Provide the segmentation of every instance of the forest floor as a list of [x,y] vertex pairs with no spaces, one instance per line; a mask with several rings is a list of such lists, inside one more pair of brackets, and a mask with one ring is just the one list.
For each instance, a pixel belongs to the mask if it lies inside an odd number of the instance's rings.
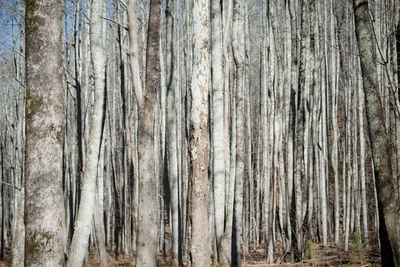
[[[274,254],[275,264],[267,264],[267,260],[263,248],[258,249],[242,255],[242,267],[258,267],[281,266],[364,266],[381,266],[380,255],[378,244],[378,242],[371,241],[368,246],[364,243],[357,243],[349,242],[349,251],[345,251],[342,244],[338,246],[334,245],[323,246],[319,244],[313,244],[309,246],[309,259],[294,263],[285,262],[284,258],[291,255],[283,255],[283,253],[278,250]],[[112,266],[134,266],[135,259],[133,257],[125,256],[119,256],[117,260],[114,256],[112,262]],[[169,257],[165,258],[160,253],[158,261],[160,267],[166,267],[171,266]],[[87,266],[88,267],[96,267],[100,266],[99,260],[92,255]]]
[[[380,255],[378,244],[375,240],[371,240],[370,245],[367,246],[365,243],[357,243],[349,242],[349,250],[345,252],[343,243],[339,246],[333,245],[323,246],[320,244],[311,244],[309,247],[309,259],[294,263],[289,263],[284,260],[286,257],[290,257],[290,255],[283,255],[283,253],[278,250],[274,253],[275,264],[267,264],[267,259],[263,247],[242,255],[242,267],[258,267],[281,266],[347,266],[361,266],[366,267],[381,266]],[[119,256],[117,260],[114,256],[112,262],[112,266],[134,266],[135,259],[133,257],[123,256]],[[165,258],[160,253],[158,261],[160,267],[166,267],[171,266],[169,257]],[[94,267],[100,266],[99,259],[91,256],[87,267]]]
[[375,245],[365,246],[365,244],[351,244],[350,242],[348,251],[343,250],[343,245],[339,246],[333,245],[323,246],[320,244],[313,245],[309,251],[311,255],[306,259],[301,262],[291,263],[284,260],[285,256],[276,252],[274,256],[275,260],[275,264],[267,264],[267,260],[263,249],[259,249],[243,255],[242,267],[256,267],[279,266],[366,266],[381,266],[380,254],[378,246]]
[[[275,260],[275,264],[267,264],[267,260],[263,248],[257,249],[242,255],[242,267],[249,267],[292,266],[361,266],[365,267],[370,266],[381,266],[380,261],[380,254],[377,242],[371,242],[371,245],[367,246],[362,243],[357,244],[349,242],[349,251],[344,250],[342,245],[338,246],[334,245],[323,246],[319,244],[311,245],[309,251],[309,259],[294,263],[289,263],[284,260],[286,257],[290,257],[290,255],[284,255],[282,252],[276,251],[274,256]],[[131,256],[126,256],[120,255],[118,258],[112,257],[110,266],[134,266],[135,259]],[[90,253],[89,262],[84,266],[89,267],[96,267],[101,266],[98,258],[93,251]],[[0,267],[6,267],[11,266],[11,251],[6,249],[3,261],[0,260]],[[165,258],[160,255],[158,261],[160,267],[165,267],[170,266],[170,262],[168,258]]]

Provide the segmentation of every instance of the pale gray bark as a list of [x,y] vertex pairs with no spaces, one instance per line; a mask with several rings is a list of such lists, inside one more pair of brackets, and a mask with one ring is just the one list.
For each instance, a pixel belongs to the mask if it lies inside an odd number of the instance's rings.
[[101,139],[103,115],[104,111],[105,75],[105,60],[103,38],[103,25],[101,17],[103,14],[104,4],[104,0],[94,0],[92,4],[90,40],[91,42],[91,53],[93,65],[94,79],[95,84],[94,93],[94,99],[95,99],[91,121],[86,157],[82,186],[81,197],[78,214],[74,226],[75,231],[71,243],[67,266],[82,266],[89,245],[88,241],[92,225],[92,218],[94,210],[96,189],[96,185]]
[[[24,212],[24,199],[25,195],[24,188],[24,149],[22,148],[25,142],[25,129],[24,125],[25,111],[25,89],[21,83],[18,87],[19,91],[17,101],[17,107],[20,110],[16,110],[18,121],[17,129],[16,133],[17,145],[18,150],[15,157],[16,173],[15,186],[21,189],[21,191],[15,191],[15,209],[16,217],[14,221],[13,230],[12,257],[11,266],[16,267],[24,265],[25,253],[25,235]],[[22,56],[16,53],[15,58],[16,56],[16,79],[23,82],[25,77],[23,68],[25,60]],[[21,34],[18,39],[18,51],[24,51],[24,41]]]
[[230,25],[231,24],[232,10],[232,6],[233,0],[227,0],[227,7],[225,12],[225,7],[223,10],[225,14],[223,34],[222,45],[224,60],[224,151],[225,155],[224,159],[225,163],[225,177],[228,177],[230,168],[229,165],[230,160],[229,159],[230,151],[229,140],[230,142],[229,129],[229,104],[230,94],[229,87],[230,89],[229,78],[229,71],[230,61],[228,51],[228,44],[227,44]]
[[143,266],[155,267],[157,258],[158,246],[158,181],[155,169],[157,159],[154,151],[156,144],[159,140],[155,140],[155,124],[158,123],[159,106],[158,101],[158,92],[160,88],[160,63],[159,59],[160,31],[159,27],[160,23],[161,4],[161,0],[150,0],[150,11],[148,27],[146,57],[146,85],[143,100],[139,106],[138,123],[138,163],[139,167],[138,196],[138,208],[137,235],[136,246],[137,250],[136,255],[136,266],[140,267]]
[[192,242],[191,246],[192,260],[192,266],[197,267],[211,265],[210,239],[208,225],[207,199],[208,193],[208,112],[208,107],[207,102],[209,82],[209,62],[208,58],[209,52],[209,1],[205,0],[200,0],[193,3],[193,67],[192,76],[191,99],[190,132],[190,141],[189,145],[190,159],[190,169],[191,167],[190,179],[192,187],[191,197],[192,235]]
[[339,188],[339,182],[338,163],[339,159],[338,148],[338,138],[339,140],[338,131],[338,82],[339,72],[338,55],[336,34],[335,29],[335,25],[336,21],[333,12],[334,5],[334,1],[331,0],[330,19],[330,32],[331,36],[330,41],[332,45],[330,56],[331,66],[330,64],[331,78],[331,96],[332,116],[331,114],[333,136],[332,153],[331,160],[333,168],[334,176],[334,227],[335,243],[338,244],[340,236],[340,221],[339,223],[340,215]]
[[128,3],[127,9],[129,28],[129,47],[130,51],[129,53],[129,57],[131,72],[132,81],[135,92],[136,99],[139,106],[143,103],[143,93],[142,84],[140,76],[139,65],[139,56],[138,37],[137,32],[138,30],[136,12],[136,0],[129,0]]
[[167,136],[166,142],[167,146],[167,156],[168,178],[170,201],[170,210],[171,248],[173,264],[178,265],[179,248],[178,245],[179,240],[178,209],[178,170],[177,129],[177,116],[178,112],[176,104],[177,92],[180,88],[177,85],[177,68],[179,67],[177,59],[177,42],[176,25],[174,15],[174,9],[175,1],[169,1],[167,6],[168,10],[167,15],[167,47],[169,50],[169,54],[167,54],[167,75],[168,77],[167,96],[166,128]]
[[96,244],[97,250],[100,260],[100,266],[109,266],[109,261],[105,245],[105,235],[103,215],[104,205],[103,201],[104,199],[104,168],[103,170],[104,162],[104,149],[105,143],[103,138],[101,144],[101,150],[100,148],[97,176],[96,190],[95,199],[93,217],[93,221],[96,238]]
[[363,237],[364,241],[368,241],[368,206],[366,196],[366,186],[365,163],[365,147],[366,143],[364,131],[364,108],[365,108],[363,87],[360,79],[357,84],[358,90],[358,97],[359,103],[358,101],[359,128],[360,134],[359,132],[360,152],[360,172],[361,194],[362,216],[362,221]]
[[245,168],[245,156],[246,151],[245,144],[246,133],[245,124],[245,105],[244,82],[245,55],[244,16],[244,1],[240,0],[233,0],[233,29],[232,44],[236,70],[236,132],[236,166],[235,185],[234,208],[234,220],[233,247],[232,264],[236,266],[241,266],[240,259],[242,232],[242,222],[243,200],[243,184],[246,179]]
[[[227,191],[226,216],[227,220],[225,226],[225,230],[223,238],[224,241],[220,241],[224,247],[223,250],[224,256],[226,256],[226,260],[224,264],[232,265],[233,257],[232,252],[233,240],[233,236],[234,206],[235,185],[236,167],[236,142],[237,138],[236,117],[237,115],[236,108],[232,108],[231,115],[231,128],[230,149],[229,174],[229,178],[227,182]],[[235,94],[230,94],[231,101],[230,102],[231,107],[235,107],[236,103]],[[232,91],[234,90],[234,86],[232,86]]]
[[[320,124],[321,142],[322,148],[320,160],[321,160],[321,171],[319,180],[320,182],[320,188],[321,214],[323,246],[328,244],[328,222],[327,218],[328,214],[327,195],[327,189],[328,171],[327,173],[328,167],[328,160],[327,156],[328,152],[327,144],[328,146],[327,133],[328,129],[327,122],[327,109],[326,105],[327,97],[327,88],[325,79],[321,79],[321,92],[322,90],[321,99],[321,110],[322,116]],[[325,73],[323,72],[321,77],[325,77]]]
[[[353,128],[352,133],[353,142],[352,143],[352,152],[353,158],[352,162],[353,166],[352,168],[353,176],[352,183],[353,191],[352,195],[351,222],[351,232],[355,232],[360,234],[360,218],[358,201],[360,196],[359,191],[359,184],[358,161],[358,133],[357,129],[358,123],[358,114],[352,110],[352,124]],[[359,90],[353,90],[353,105],[358,105],[358,91]],[[356,79],[353,79],[352,83],[352,87],[354,86],[358,89],[357,86]],[[356,60],[354,60],[353,64],[353,68],[355,68],[355,64]]]
[[262,145],[262,165],[261,176],[264,184],[263,185],[264,198],[263,199],[263,208],[264,216],[263,220],[265,225],[264,228],[265,235],[264,236],[266,249],[270,241],[269,238],[269,230],[270,226],[269,219],[269,210],[270,188],[270,172],[269,163],[270,161],[268,157],[269,153],[269,146],[270,142],[268,133],[269,133],[268,125],[269,117],[267,112],[269,107],[268,102],[268,89],[269,83],[268,79],[269,75],[267,67],[268,53],[267,47],[268,43],[269,31],[267,16],[267,1],[263,0],[262,5],[262,26],[263,30],[262,53],[262,74],[261,97],[261,123]]
[[[265,195],[264,199],[265,203],[265,223],[267,244],[266,245],[266,250],[268,250],[268,258],[267,262],[272,263],[273,261],[273,254],[275,234],[275,203],[275,195],[276,185],[273,175],[273,165],[272,161],[274,145],[275,111],[275,94],[274,81],[276,73],[276,69],[277,57],[276,59],[274,36],[271,23],[267,22],[269,42],[271,52],[268,56],[268,65],[269,67],[267,73],[270,78],[267,82],[268,91],[267,92],[268,97],[267,100],[267,138],[268,142],[264,146],[266,145],[267,155],[267,162],[265,162],[264,174],[265,180]],[[273,184],[271,191],[271,184]]]
[[[211,54],[212,94],[212,104],[213,124],[212,133],[213,163],[214,194],[215,216],[215,225],[217,244],[218,247],[224,230],[225,210],[225,169],[224,146],[224,94],[224,90],[222,46],[222,28],[221,1],[213,0],[211,3],[211,46],[212,50]],[[218,258],[220,254],[218,251]]]
[[[369,220],[378,217],[375,210],[368,209],[374,202],[370,178],[372,169],[363,134],[366,121],[363,114],[361,72],[357,50],[351,1],[242,1],[248,6],[242,10],[245,59],[244,67],[238,72],[232,57],[238,56],[234,42],[241,36],[229,33],[233,1],[214,1],[208,1],[211,8],[207,44],[211,45],[208,56],[211,63],[209,85],[212,89],[205,98],[210,112],[208,134],[211,139],[207,151],[210,194],[207,198],[208,218],[213,264],[224,266],[235,264],[240,249],[241,261],[248,262],[253,249],[264,245],[268,264],[300,260],[306,250],[305,241],[343,243],[350,252],[354,232],[360,232],[366,240],[367,230],[377,230],[378,223]],[[136,253],[138,222],[138,212],[144,200],[146,211],[155,210],[155,223],[145,223],[146,229],[157,232],[157,246],[149,253],[150,263],[163,255],[170,265],[190,265],[192,235],[189,178],[189,146],[192,73],[193,62],[192,23],[193,1],[171,1],[160,7],[167,14],[161,17],[160,55],[161,89],[154,99],[161,107],[152,109],[151,119],[140,122],[135,90],[135,82],[144,89],[146,70],[146,43],[150,1],[119,1],[111,3],[101,22],[107,25],[107,35],[101,35],[107,42],[106,98],[108,110],[104,122],[104,153],[98,166],[98,198],[89,241],[90,250],[86,250],[86,262],[101,252],[102,227],[106,248],[118,257]],[[90,37],[89,24],[92,1],[65,1],[63,21],[63,50],[65,113],[65,140],[63,148],[63,191],[65,214],[64,238],[71,240],[74,231],[73,226],[81,199],[83,169],[90,163],[86,153],[90,143],[90,125],[95,103],[93,66],[90,60]],[[14,73],[15,65],[23,67],[22,50],[13,51],[0,43],[0,129],[1,160],[0,235],[0,261],[20,237],[17,228],[18,203],[21,195],[12,186],[18,187],[18,170],[16,156],[20,151],[15,127],[19,117],[16,96],[23,84],[22,69]],[[400,129],[397,90],[398,10],[398,0],[386,0],[375,4],[371,13],[374,21],[373,51],[376,55],[377,79],[389,144],[396,148]],[[137,135],[147,122],[152,155],[148,163],[155,186],[146,190],[157,195],[139,201],[141,188],[139,167],[144,161],[136,146],[141,142]],[[6,24],[7,18],[0,17],[0,35],[6,27],[16,36],[21,23],[10,14],[11,24]],[[397,174],[400,157],[397,148],[387,153],[398,162],[392,165],[393,176]],[[10,0],[0,4],[0,12],[15,2],[24,7],[24,0]],[[131,14],[133,40],[129,40],[128,10]],[[136,59],[136,73],[129,65],[130,56]],[[142,231],[142,243],[147,244],[148,232]],[[18,47],[17,37],[12,37],[13,49]],[[242,86],[244,100],[236,98]],[[235,189],[237,201],[241,199],[241,205],[234,205]],[[302,2],[307,18],[302,21]],[[235,260],[231,259],[232,248],[236,251]],[[167,6],[173,6],[174,11],[167,11]],[[148,203],[151,198],[158,204]],[[235,232],[240,226],[242,234]],[[136,43],[136,51],[131,46]]]
[[223,122],[224,156],[224,164],[225,168],[224,172],[225,180],[225,219],[226,217],[224,233],[220,240],[219,257],[219,263],[223,266],[230,265],[231,261],[232,228],[233,222],[233,205],[234,183],[231,161],[232,149],[234,150],[236,146],[230,147],[230,140],[233,140],[233,134],[236,130],[234,126],[234,111],[232,111],[232,138],[230,138],[229,129],[229,122],[230,84],[229,74],[230,64],[230,60],[228,52],[228,37],[232,14],[232,4],[233,0],[227,0],[227,5],[223,2],[225,8],[223,8],[224,19],[222,43],[222,48],[224,60],[224,79],[223,83],[224,87],[224,97],[223,116],[224,124]]
[[24,188],[22,187],[20,192],[16,192],[17,196],[15,201],[17,201],[17,215],[15,228],[13,237],[12,260],[11,266],[16,267],[24,265],[25,253],[25,245],[24,240],[25,236],[24,213]]
[[351,184],[352,176],[352,171],[350,163],[351,153],[350,146],[351,148],[351,124],[350,120],[351,100],[351,91],[348,84],[346,85],[345,92],[345,105],[346,127],[346,138],[345,142],[344,149],[346,155],[346,159],[344,163],[348,170],[343,180],[343,184],[346,184],[346,189],[343,194],[346,195],[346,201],[343,205],[345,210],[346,218],[344,222],[344,229],[345,234],[344,249],[348,250],[349,237],[350,233],[351,203],[352,188]]
[[25,32],[26,36],[26,80],[27,84],[26,99],[27,103],[26,110],[26,143],[25,166],[25,209],[24,213],[25,231],[25,266],[64,266],[64,212],[62,195],[62,148],[64,133],[64,103],[63,99],[61,46],[62,26],[61,22],[62,14],[62,1],[43,1],[29,1],[26,10]]

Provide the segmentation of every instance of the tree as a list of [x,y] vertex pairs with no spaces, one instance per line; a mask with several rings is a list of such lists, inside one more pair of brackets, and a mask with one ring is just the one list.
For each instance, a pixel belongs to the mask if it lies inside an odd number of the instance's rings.
[[96,184],[98,172],[98,168],[101,140],[104,112],[105,73],[105,60],[103,40],[104,31],[101,17],[104,9],[104,0],[93,0],[90,24],[91,26],[90,36],[91,46],[91,55],[93,67],[95,87],[94,92],[94,106],[91,121],[88,144],[86,155],[86,161],[83,178],[83,182],[81,194],[81,199],[78,214],[75,223],[75,229],[71,244],[67,266],[82,266],[88,248],[94,210],[96,190]]
[[[119,257],[137,257],[138,265],[155,265],[160,256],[167,266],[190,265],[190,260],[201,260],[222,266],[246,264],[254,249],[264,245],[264,263],[274,263],[278,254],[280,263],[312,257],[312,243],[329,244],[335,242],[337,249],[350,250],[355,231],[374,241],[379,225],[378,204],[371,153],[364,152],[373,144],[364,138],[363,131],[367,129],[361,67],[355,28],[353,1],[341,0],[307,1],[229,0],[200,1],[162,0],[159,7],[150,9],[151,0],[103,1],[103,14],[95,8],[102,2],[65,0],[62,5],[62,56],[65,137],[62,146],[62,190],[64,209],[64,253],[72,243],[69,260],[98,258],[104,265],[107,250]],[[6,259],[12,245],[13,266],[24,266],[24,202],[23,198],[25,110],[25,0],[0,1],[0,48],[0,261]],[[398,95],[398,51],[400,47],[399,0],[376,1],[370,11],[372,29],[373,63],[376,68],[376,87],[382,103],[384,130],[389,143],[392,174],[399,180],[400,152],[400,101]],[[381,223],[381,239],[384,247],[392,246],[385,223]],[[97,71],[102,59],[91,55],[103,52],[96,42],[100,37],[104,47],[105,69]],[[390,265],[393,256],[392,249],[384,249],[383,262]],[[102,26],[102,34],[95,34],[97,28],[89,21],[96,15]],[[101,140],[89,132],[95,123],[100,128]],[[149,31],[151,40],[159,40],[158,48],[147,42]],[[210,17],[204,20],[200,10],[208,9]],[[382,170],[382,157],[374,155],[380,161],[376,171]],[[396,211],[387,208],[385,217]],[[204,250],[190,249],[200,244]],[[159,34],[154,31],[157,22],[160,28]],[[104,99],[106,108],[98,106]],[[381,171],[377,185],[382,184]],[[28,8],[37,0],[28,3]]]
[[174,9],[175,1],[168,1],[167,24],[167,46],[170,50],[170,54],[167,54],[168,74],[169,80],[167,90],[167,114],[166,118],[167,122],[166,129],[167,135],[166,140],[167,148],[166,152],[168,161],[167,165],[168,171],[168,178],[170,201],[170,206],[171,212],[170,221],[173,265],[178,266],[179,248],[179,213],[178,178],[178,162],[177,139],[178,134],[177,121],[178,113],[176,103],[179,88],[177,85],[177,70],[179,67],[176,54],[179,40],[175,41],[177,36],[176,31],[176,24],[174,16]]
[[192,232],[192,266],[198,267],[211,265],[210,237],[209,234],[207,206],[208,198],[208,145],[209,141],[208,132],[208,104],[209,70],[209,62],[208,58],[209,48],[209,1],[205,0],[193,1],[193,66],[192,75],[191,98],[190,133],[189,141],[190,163],[191,200]]
[[232,42],[235,65],[236,65],[236,110],[237,114],[236,121],[236,148],[236,168],[234,206],[234,222],[233,247],[232,264],[236,266],[240,266],[240,247],[242,236],[242,221],[243,199],[243,183],[245,179],[245,141],[246,137],[245,120],[245,95],[244,90],[245,50],[244,21],[244,1],[240,0],[233,0],[233,37]]
[[374,56],[374,44],[370,41],[374,39],[372,26],[370,19],[368,0],[353,0],[356,35],[358,44],[363,82],[369,136],[371,144],[372,155],[375,171],[375,179],[378,196],[379,216],[379,231],[380,235],[382,264],[387,266],[391,265],[400,266],[400,241],[399,220],[400,222],[399,209],[400,209],[397,194],[397,185],[392,172],[391,160],[389,151],[391,150],[389,143],[383,115],[384,114],[381,100],[378,89],[378,80],[376,66],[376,62]]
[[134,87],[136,98],[139,106],[143,100],[143,92],[139,69],[139,51],[138,42],[137,29],[136,4],[136,0],[129,0],[128,3],[127,9],[129,28],[129,41],[130,47],[129,45],[130,50],[129,57],[131,69],[132,82]]
[[[222,46],[224,61],[224,100],[223,117],[224,123],[223,127],[224,149],[224,161],[225,169],[224,173],[225,177],[225,226],[224,232],[219,243],[218,254],[219,262],[222,266],[229,265],[231,262],[232,227],[233,223],[234,178],[231,174],[231,154],[233,150],[230,149],[229,119],[230,81],[230,72],[229,74],[230,61],[228,51],[228,42],[229,28],[231,23],[232,11],[232,6],[233,0],[227,0],[227,8],[222,10],[226,13],[225,17],[222,40]],[[235,129],[232,129],[232,141],[234,138]],[[234,112],[232,112],[232,117],[234,117]],[[217,125],[213,126],[217,128]]]
[[160,23],[161,0],[150,0],[150,9],[147,40],[146,61],[146,76],[145,91],[142,99],[140,99],[140,95],[136,95],[139,104],[138,125],[138,149],[139,171],[139,182],[137,240],[136,245],[137,249],[136,266],[156,266],[156,262],[158,250],[158,232],[157,227],[158,223],[158,178],[155,171],[156,161],[155,148],[156,142],[160,142],[156,139],[155,125],[159,111],[158,97],[160,86],[160,60],[159,55],[160,35],[160,31],[159,27]]
[[41,1],[28,0],[26,6],[26,20],[25,24],[26,40],[26,81],[27,85],[26,96],[26,124],[25,187],[25,266],[64,266],[64,210],[62,188],[62,153],[64,134],[64,102],[63,97],[61,47],[62,41],[62,1],[45,0]]
[[293,193],[295,212],[295,216],[294,225],[296,232],[295,238],[297,246],[297,253],[301,253],[303,244],[302,221],[302,195],[301,182],[305,174],[304,146],[305,118],[305,97],[306,67],[306,62],[308,49],[307,44],[307,39],[309,34],[309,5],[308,1],[302,0],[301,3],[301,35],[299,56],[298,87],[296,91],[291,93],[293,94],[291,103],[292,107],[293,121],[295,129],[293,132],[295,141],[295,167]]
[[[214,192],[215,220],[215,226],[217,247],[221,247],[220,242],[224,230],[225,212],[225,170],[224,147],[224,119],[223,115],[224,103],[224,89],[222,47],[222,12],[221,1],[213,0],[211,3],[211,28],[212,68],[212,110],[213,114],[212,141],[213,163],[212,165],[213,169]],[[220,258],[221,251],[218,251],[218,258]]]

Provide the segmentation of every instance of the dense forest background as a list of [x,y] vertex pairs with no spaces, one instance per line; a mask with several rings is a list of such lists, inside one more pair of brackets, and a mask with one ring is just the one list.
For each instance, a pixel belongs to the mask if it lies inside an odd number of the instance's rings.
[[[63,0],[0,0],[0,259],[16,266],[49,266],[61,266],[60,257],[70,266],[109,266],[134,263],[138,266],[205,266],[209,265],[232,266],[266,263],[302,262],[306,264],[400,264],[400,120],[399,73],[400,26],[399,22],[400,0],[353,1],[345,0],[193,0]],[[40,138],[52,132],[57,130],[58,150]],[[45,233],[42,220],[59,222],[59,228]],[[58,252],[58,265],[52,265],[49,254]],[[53,118],[54,124],[38,120],[39,116]],[[60,41],[60,46],[48,51],[49,44]],[[53,166],[57,160],[48,155],[59,155],[59,168]],[[60,62],[52,60],[51,51],[60,56]],[[49,170],[51,179],[42,177],[43,170]],[[39,94],[39,88],[49,88]]]

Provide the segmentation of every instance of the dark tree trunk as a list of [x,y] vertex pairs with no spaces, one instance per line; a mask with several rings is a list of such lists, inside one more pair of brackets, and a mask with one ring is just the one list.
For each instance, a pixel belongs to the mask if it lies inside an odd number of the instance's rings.
[[368,128],[372,151],[372,156],[375,169],[376,185],[378,198],[380,234],[382,266],[400,266],[400,239],[399,222],[400,222],[397,186],[392,171],[389,140],[385,126],[384,112],[379,94],[376,61],[374,57],[374,46],[371,40],[374,40],[373,29],[371,24],[368,4],[368,0],[353,0],[354,8],[356,33],[359,49],[365,97]]

